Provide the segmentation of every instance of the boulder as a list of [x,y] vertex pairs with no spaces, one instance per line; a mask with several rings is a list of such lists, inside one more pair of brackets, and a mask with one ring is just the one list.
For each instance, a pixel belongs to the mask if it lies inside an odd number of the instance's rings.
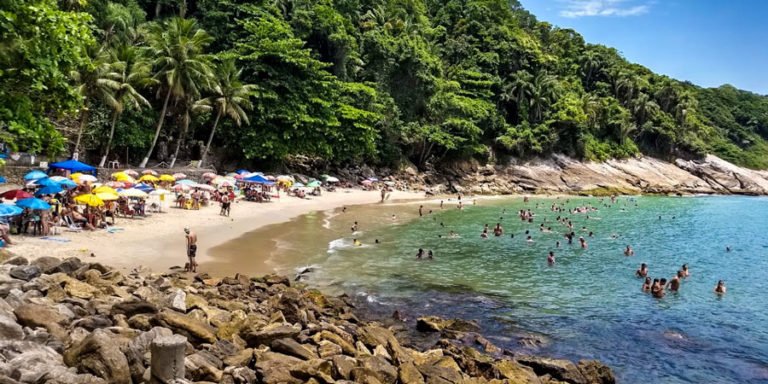
[[23,265],[14,267],[10,270],[9,275],[14,278],[25,281],[29,281],[37,277],[41,274],[40,268],[34,265]]
[[356,350],[354,345],[335,333],[325,330],[313,335],[313,339],[316,343],[320,343],[323,339],[329,341],[341,347],[342,351],[346,354],[354,356],[356,354]]
[[289,338],[276,339],[271,344],[271,349],[274,351],[297,357],[306,360],[317,359],[318,357],[316,353],[306,346],[301,344],[294,340]]
[[338,345],[334,343],[327,340],[321,340],[318,345],[318,353],[320,358],[326,358],[331,356],[340,355],[343,353],[342,348]]
[[20,256],[15,256],[3,262],[3,264],[8,265],[12,265],[19,266],[28,265],[29,261],[25,258]]
[[379,379],[377,373],[369,369],[359,367],[352,369],[351,376],[355,383],[368,384],[383,384]]
[[96,329],[109,327],[113,325],[112,320],[106,316],[100,315],[95,315],[91,316],[87,316],[77,320],[72,323],[70,327],[81,327],[89,331],[92,331]]
[[214,343],[216,340],[215,330],[207,324],[199,321],[190,316],[179,313],[168,309],[164,309],[158,314],[157,318],[161,325],[168,327],[175,331],[192,339],[198,340],[209,343]]
[[146,314],[138,314],[129,318],[127,321],[130,327],[144,331],[148,331],[152,328],[152,324],[154,320],[154,316]]
[[15,318],[4,314],[0,313],[0,340],[20,340],[24,338],[24,333],[22,327],[16,323]]
[[300,384],[305,382],[292,376],[287,368],[300,363],[303,360],[283,354],[272,352],[258,352],[254,354],[256,359],[255,369],[260,380],[266,384],[279,384],[277,383]]
[[43,327],[53,336],[62,341],[66,340],[68,336],[66,330],[60,324],[66,319],[54,309],[47,306],[29,303],[21,305],[14,310],[14,312],[19,324],[30,327]]
[[553,359],[541,357],[529,356],[525,356],[521,355],[516,357],[516,361],[521,364],[532,368],[537,376],[549,375],[556,380],[563,381],[573,384],[588,384],[590,383],[584,376],[576,365],[572,362],[567,360]]
[[476,332],[480,330],[479,326],[475,322],[458,319],[444,319],[434,316],[428,316],[426,317],[421,317],[417,319],[417,330],[424,332],[440,332],[446,330],[460,332]]
[[374,372],[379,381],[386,384],[394,384],[398,377],[398,370],[382,357],[378,356],[366,356],[361,358],[360,357],[361,366]]
[[431,365],[429,366],[419,366],[418,369],[425,377],[427,383],[439,383],[452,384],[461,383],[463,380],[461,373],[449,368]]
[[250,365],[250,364],[253,359],[253,349],[247,348],[232,355],[231,355],[224,358],[223,361],[226,366],[233,366],[237,367]]
[[5,373],[19,381],[26,383],[35,383],[40,381],[53,366],[63,366],[62,357],[52,348],[36,342],[27,340],[23,341],[15,340],[0,340],[0,371]]
[[166,297],[167,306],[179,312],[186,313],[187,309],[186,302],[186,293],[182,290],[177,288],[177,289],[171,291]]
[[290,280],[289,278],[285,276],[276,275],[272,274],[274,275],[267,275],[262,278],[263,282],[270,286],[274,285],[281,284],[287,287],[290,287]]
[[123,314],[129,318],[137,314],[153,314],[158,312],[158,308],[153,304],[146,301],[140,300],[120,302],[113,305],[111,311],[111,315],[119,314]]
[[49,273],[62,273],[69,274],[81,268],[83,264],[78,258],[74,257],[62,260],[60,264],[52,269]]
[[351,372],[357,365],[357,360],[351,357],[342,355],[336,355],[331,358],[334,367],[333,374],[337,379],[343,379],[347,380],[351,378]]
[[263,327],[252,326],[241,330],[240,335],[246,342],[249,347],[257,347],[261,345],[265,345],[269,346],[274,340],[285,338],[293,338],[297,336],[301,330],[301,326],[297,326],[275,323],[277,324],[269,324]]
[[223,375],[222,369],[223,365],[222,361],[209,352],[207,351],[199,351],[186,357],[184,363],[188,377],[195,381],[208,381],[219,382]]
[[408,362],[401,365],[400,364],[398,376],[400,383],[405,384],[425,384],[423,376],[412,362]]
[[110,383],[119,384],[131,384],[131,375],[128,361],[125,355],[121,352],[120,347],[112,334],[107,331],[98,329],[83,340],[65,351],[64,356],[65,363],[70,366],[77,367],[78,371],[82,373],[89,373],[102,378]]
[[592,360],[582,360],[578,362],[578,368],[590,384],[616,384],[616,379],[610,367],[603,364],[598,361]]
[[42,256],[32,261],[31,265],[37,266],[40,269],[41,273],[48,274],[54,273],[54,270],[61,265],[62,261],[59,258],[47,256]]
[[499,377],[510,380],[511,382],[523,384],[539,384],[541,382],[533,370],[529,367],[520,365],[520,364],[510,360],[502,360],[492,364]]
[[332,383],[335,381],[332,376],[333,364],[329,361],[318,359],[312,359],[295,365],[290,368],[290,372],[292,376],[305,381],[306,382],[315,379],[325,383]]

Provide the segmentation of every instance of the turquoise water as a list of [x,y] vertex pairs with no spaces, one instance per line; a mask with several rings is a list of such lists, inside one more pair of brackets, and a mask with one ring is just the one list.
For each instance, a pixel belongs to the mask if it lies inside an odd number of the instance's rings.
[[[441,210],[435,204],[424,207],[435,212],[422,218],[390,220],[391,212],[369,210],[364,220],[379,222],[378,229],[348,234],[353,216],[338,216],[332,229],[345,234],[307,261],[318,265],[309,282],[363,296],[374,310],[386,315],[397,309],[413,319],[422,314],[477,319],[494,342],[509,349],[573,359],[599,359],[613,367],[621,383],[768,383],[768,236],[768,199],[743,197],[692,197],[678,198],[642,197],[622,198],[609,208],[598,198],[531,199],[527,204],[520,198],[486,201],[458,210],[452,201]],[[680,292],[657,300],[640,291],[642,281],[633,274],[642,261],[649,265],[649,276],[671,278],[684,262],[690,266],[691,276],[683,282]],[[587,238],[589,249],[581,250],[576,239],[571,247],[561,235],[568,229],[554,220],[559,214],[571,218],[577,235]],[[552,203],[573,207],[591,205],[600,209],[585,215],[549,211]],[[505,236],[482,239],[480,235],[486,222],[492,228],[502,218]],[[545,342],[535,350],[521,345],[520,340],[533,334]],[[418,247],[435,251],[435,260],[416,260],[415,255]],[[721,298],[712,292],[718,279],[725,279],[729,292]],[[531,209],[536,215],[532,224],[517,218],[518,209]],[[546,256],[550,249],[556,253],[557,265],[548,266]],[[622,250],[631,243],[636,256],[625,257]],[[539,225],[552,226],[553,233],[540,233]],[[351,246],[352,237],[360,238],[364,247]],[[452,230],[461,238],[438,238]],[[408,206],[404,209],[414,215],[419,206]],[[526,242],[525,229],[530,231],[534,242]],[[584,226],[595,235],[590,238],[580,229]]]

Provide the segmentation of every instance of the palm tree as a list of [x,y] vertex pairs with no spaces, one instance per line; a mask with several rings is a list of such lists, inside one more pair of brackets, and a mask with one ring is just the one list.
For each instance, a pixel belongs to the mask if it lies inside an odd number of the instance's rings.
[[80,123],[73,153],[78,153],[80,146],[83,132],[88,123],[90,112],[89,106],[95,101],[99,101],[111,108],[115,108],[118,103],[114,96],[114,92],[119,88],[119,84],[117,80],[121,76],[114,69],[112,65],[112,59],[106,50],[102,47],[92,45],[87,48],[87,62],[85,66],[79,70],[73,71],[70,75],[77,84],[77,90],[83,100],[83,107],[80,112]]
[[583,58],[581,65],[582,74],[585,78],[585,86],[590,87],[593,76],[597,74],[600,70],[602,66],[602,61],[600,56],[597,52],[593,51],[587,51]]
[[639,126],[643,126],[645,122],[646,122],[654,115],[659,112],[660,108],[648,95],[644,93],[640,93],[632,102],[632,111]]
[[503,92],[501,96],[502,101],[509,102],[514,102],[516,108],[512,113],[516,119],[521,115],[522,108],[527,102],[530,97],[532,89],[533,76],[528,72],[524,70],[519,70],[511,75],[510,81],[505,83],[503,87]]
[[216,117],[205,148],[202,154],[198,167],[201,167],[204,163],[214,137],[219,122],[222,116],[226,116],[232,119],[237,126],[240,126],[242,122],[249,125],[249,120],[245,110],[249,110],[253,107],[249,99],[257,86],[250,84],[243,84],[239,78],[243,70],[236,68],[233,60],[225,60],[218,68],[219,83],[214,87],[212,96],[203,100],[200,104],[207,107],[216,109]]
[[151,107],[151,104],[137,91],[136,87],[145,87],[152,83],[148,66],[140,60],[138,48],[130,44],[123,44],[113,49],[112,54],[116,62],[113,65],[114,70],[121,75],[118,80],[119,86],[115,93],[115,97],[117,104],[113,106],[110,131],[104,153],[98,167],[103,167],[108,158],[117,123],[127,104],[128,105],[140,110],[142,105]]
[[198,27],[195,20],[179,18],[173,18],[163,23],[155,23],[150,26],[147,36],[148,46],[144,56],[150,61],[155,72],[153,76],[159,83],[158,95],[165,93],[163,104],[156,128],[154,138],[148,152],[140,164],[141,169],[145,167],[154,149],[162,129],[169,102],[172,96],[176,102],[183,102],[188,99],[195,99],[199,97],[201,89],[207,87],[211,83],[213,76],[210,66],[210,56],[203,51],[213,40],[206,32]]
[[533,84],[531,84],[529,101],[530,109],[530,122],[537,122],[541,120],[545,111],[554,101],[557,97],[558,93],[557,80],[555,76],[551,75],[545,71],[540,71],[534,79]]

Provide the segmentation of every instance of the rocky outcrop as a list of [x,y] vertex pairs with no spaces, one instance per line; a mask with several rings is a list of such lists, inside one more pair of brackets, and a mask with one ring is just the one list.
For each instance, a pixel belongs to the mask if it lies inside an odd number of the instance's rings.
[[479,334],[480,328],[472,321],[423,317],[410,329],[426,332],[437,341],[426,350],[413,346],[397,329],[356,318],[347,297],[334,298],[292,286],[289,279],[277,275],[251,279],[242,275],[220,279],[171,273],[159,275],[135,272],[125,275],[103,266],[70,259],[60,263],[50,259],[31,263],[17,258],[12,264],[0,265],[0,382],[67,384],[140,383],[149,381],[151,354],[161,340],[177,339],[186,346],[184,356],[178,355],[178,365],[184,364],[185,382],[248,383],[384,383],[388,384],[463,383],[611,383],[615,382],[611,369],[595,361],[574,362],[518,355],[495,346]]

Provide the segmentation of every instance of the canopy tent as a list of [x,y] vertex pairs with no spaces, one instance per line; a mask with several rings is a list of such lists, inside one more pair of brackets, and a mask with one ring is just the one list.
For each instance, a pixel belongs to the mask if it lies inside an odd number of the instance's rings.
[[49,170],[63,169],[72,172],[77,172],[95,174],[97,169],[90,165],[80,162],[76,160],[67,160],[67,161],[52,163],[49,166]]
[[250,171],[245,169],[240,169],[235,172],[238,174],[246,174],[250,173]]
[[255,183],[259,183],[264,184],[271,183],[268,179],[261,175],[255,175],[250,177],[243,179],[244,182]]

